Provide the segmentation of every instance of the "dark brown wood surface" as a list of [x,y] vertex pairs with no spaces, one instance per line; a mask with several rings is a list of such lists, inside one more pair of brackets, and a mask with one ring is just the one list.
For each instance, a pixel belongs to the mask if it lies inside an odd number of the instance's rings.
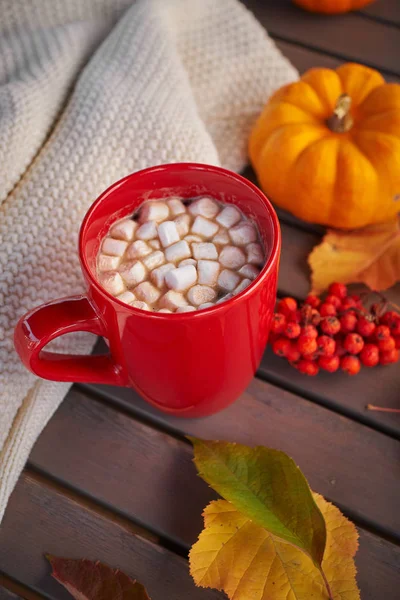
[[[132,390],[90,385],[74,386],[37,441],[24,474],[12,496],[0,532],[0,599],[65,600],[71,597],[52,577],[44,553],[101,560],[122,569],[145,584],[153,600],[214,599],[226,597],[214,591],[195,588],[189,576],[186,553],[202,528],[202,508],[216,496],[196,474],[186,434],[278,448],[288,452],[304,471],[313,489],[323,494],[356,523],[360,534],[360,547],[356,560],[362,600],[397,600],[400,577],[400,451],[400,415],[366,411],[367,403],[400,408],[400,368],[396,366],[363,371],[358,377],[322,374],[313,379],[302,376],[267,350],[255,379],[237,402],[225,411],[207,419],[183,420],[164,415],[147,404]],[[333,68],[346,61],[363,62],[381,70],[388,80],[400,82],[400,0],[379,0],[358,12],[335,17],[308,14],[293,5],[289,0],[244,0],[300,73],[314,66]],[[279,209],[283,242],[278,294],[304,298],[310,289],[310,276],[306,256],[324,235],[324,228],[301,221]],[[387,292],[390,299],[400,305],[400,285]],[[248,168],[244,174],[255,182],[255,174]],[[104,351],[104,342],[100,342],[95,351]]]

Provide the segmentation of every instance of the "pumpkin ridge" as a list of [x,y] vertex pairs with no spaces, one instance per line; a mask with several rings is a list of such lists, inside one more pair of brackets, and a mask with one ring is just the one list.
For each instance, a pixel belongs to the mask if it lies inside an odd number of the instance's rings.
[[[307,112],[297,104],[284,98],[277,97],[277,98],[272,97],[271,102],[270,100],[270,105],[277,105],[281,103],[285,103],[299,110]],[[320,98],[315,88],[307,81],[300,79],[300,81],[309,88],[314,96],[316,97],[320,105],[322,110],[327,110]],[[322,117],[312,115],[312,113],[308,112],[313,118],[321,122]],[[296,83],[298,82],[293,82]],[[289,84],[292,85],[294,84]]]
[[328,132],[319,139],[315,140],[305,147],[298,155],[295,160],[293,164],[293,168],[294,166],[295,168],[302,155],[310,149],[315,145],[319,143],[325,139],[330,137],[329,132],[330,131],[326,131]]

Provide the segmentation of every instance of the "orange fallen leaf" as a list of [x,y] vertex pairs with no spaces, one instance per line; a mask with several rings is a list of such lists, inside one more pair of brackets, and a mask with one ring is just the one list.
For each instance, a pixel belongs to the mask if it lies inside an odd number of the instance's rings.
[[313,249],[308,258],[308,262],[312,272],[312,292],[318,294],[327,289],[331,282],[351,283],[360,282],[365,284],[375,291],[386,290],[400,280],[400,219],[351,232],[329,230],[320,244]]

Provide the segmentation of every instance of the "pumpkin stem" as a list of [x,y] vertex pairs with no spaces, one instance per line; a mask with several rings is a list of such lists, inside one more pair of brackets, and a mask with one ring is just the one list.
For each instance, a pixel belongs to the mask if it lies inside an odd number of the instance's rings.
[[353,118],[350,112],[352,101],[351,97],[347,94],[341,94],[338,99],[332,116],[327,119],[326,124],[333,132],[338,133],[345,133],[349,131],[353,125]]

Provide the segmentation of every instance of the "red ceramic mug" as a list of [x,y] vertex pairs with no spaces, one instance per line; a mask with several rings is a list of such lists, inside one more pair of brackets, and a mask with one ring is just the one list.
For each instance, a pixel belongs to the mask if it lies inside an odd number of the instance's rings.
[[[153,167],[130,175],[110,187],[91,206],[81,226],[79,241],[80,262],[87,288],[87,295],[54,300],[31,311],[20,320],[15,331],[15,346],[25,366],[38,376],[50,380],[99,383],[133,387],[149,402],[163,411],[187,417],[212,414],[232,403],[246,388],[258,367],[267,342],[275,300],[280,250],[280,231],[278,219],[270,203],[261,191],[246,179],[225,169],[201,164],[183,163]],[[257,223],[266,252],[266,263],[259,276],[241,293],[227,301],[202,311],[176,314],[153,313],[134,308],[121,302],[106,292],[96,280],[96,258],[101,240],[114,222],[133,213],[145,200],[173,195],[191,197],[203,194],[212,195],[222,202],[234,204]],[[75,331],[87,331],[106,337],[111,353],[101,356],[62,355],[44,350],[45,345],[58,336]]]

